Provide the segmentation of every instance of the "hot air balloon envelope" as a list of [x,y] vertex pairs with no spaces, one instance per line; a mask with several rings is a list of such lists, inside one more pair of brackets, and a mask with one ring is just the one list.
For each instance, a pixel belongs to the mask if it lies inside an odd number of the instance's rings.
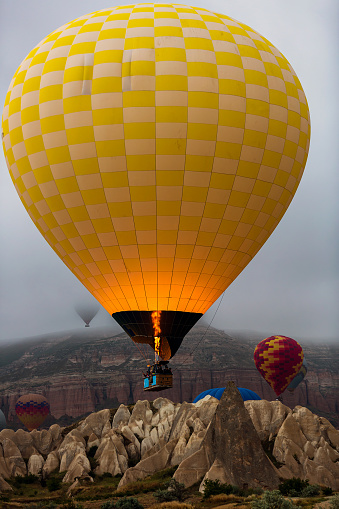
[[160,311],[160,356],[165,360],[173,356],[186,333],[236,278],[260,249],[284,215],[298,187],[307,159],[310,134],[309,112],[303,89],[290,63],[270,42],[251,28],[225,15],[184,5],[148,3],[115,7],[91,13],[64,25],[42,40],[23,61],[10,84],[3,112],[3,144],[8,167],[17,191],[32,220],[56,253],[93,295],[135,341],[155,346],[151,315]]
[[305,377],[307,373],[308,368],[307,363],[305,357],[304,358],[303,363],[301,368],[299,372],[293,379],[287,388],[288,391],[293,392],[303,380]]
[[[223,393],[225,389],[225,387],[221,388],[219,388],[209,389],[201,393],[194,399],[193,403],[196,403],[202,399],[206,396],[209,395],[219,400],[220,400]],[[261,400],[261,398],[253,391],[245,388],[241,388],[237,387],[240,393],[243,400],[243,401],[252,400]]]
[[39,394],[27,394],[20,397],[17,402],[15,408],[17,416],[26,427],[30,431],[37,428],[42,425],[48,415],[50,411],[49,404],[47,400],[43,395]]
[[262,376],[272,388],[278,396],[285,390],[300,370],[303,363],[303,352],[302,348],[294,339],[283,336],[272,336],[260,342],[255,349],[254,354],[255,365]]

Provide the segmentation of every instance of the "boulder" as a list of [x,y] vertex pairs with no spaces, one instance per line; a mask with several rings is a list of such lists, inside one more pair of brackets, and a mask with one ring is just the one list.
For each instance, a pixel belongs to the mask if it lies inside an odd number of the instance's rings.
[[63,482],[67,483],[72,482],[77,478],[87,474],[91,469],[90,463],[86,455],[82,453],[78,453],[73,459],[69,466],[68,470],[66,474],[63,479]]
[[1,444],[0,445],[0,475],[2,478],[9,479],[10,477],[10,473],[5,459],[3,453],[3,448]]
[[269,440],[270,441],[276,436],[280,428],[288,415],[292,413],[291,409],[284,405],[279,401],[270,402],[265,400],[250,400],[245,402],[245,406],[249,414],[261,441]]
[[153,474],[170,466],[171,462],[171,457],[178,440],[179,439],[174,439],[168,443],[160,450],[156,453],[142,460],[134,467],[127,469],[119,483],[118,490],[122,489],[125,486],[138,480],[141,480],[148,476]]
[[58,469],[60,464],[58,452],[56,451],[52,451],[47,457],[47,458],[43,466],[42,473],[43,478],[48,478],[49,474]]
[[200,400],[195,404],[194,404],[197,410],[197,415],[201,420],[205,426],[206,427],[209,425],[215,413],[216,409],[218,406],[219,402],[216,398],[212,397],[210,398],[204,398]]
[[198,417],[196,405],[191,403],[183,402],[180,407],[175,417],[174,418],[169,437],[169,440],[172,440],[181,436],[186,436],[188,432],[188,439],[190,432],[186,423],[189,418],[193,418],[194,415]]
[[121,459],[119,463],[119,459],[117,450],[111,438],[104,438],[97,451],[94,458],[98,461],[98,465],[95,470],[95,474],[100,475],[107,473],[111,473],[113,477],[123,473],[121,467]]
[[[264,452],[260,440],[238,390],[233,382],[229,382],[219,402],[218,406],[198,451],[182,461],[174,475],[175,480],[184,483],[187,487],[200,480],[213,467],[212,474],[214,470],[223,468],[225,482],[239,486],[260,487],[272,489],[278,486],[279,482],[277,471]],[[180,410],[176,417],[180,415]]]
[[39,430],[34,430],[30,433],[33,439],[33,443],[36,449],[41,455],[46,456],[51,452],[53,445],[53,438],[52,434],[49,430],[45,430],[37,431]]
[[62,436],[62,432],[63,428],[62,428],[57,424],[53,424],[49,429],[50,434],[51,432],[52,440],[52,445],[53,449],[59,446],[63,439]]
[[131,415],[131,414],[127,406],[121,404],[118,409],[113,418],[112,427],[112,428],[116,428],[121,427],[127,425],[130,419]]
[[34,445],[33,438],[32,434],[21,429],[20,429],[15,432],[15,434],[12,439],[12,440],[17,446],[23,458],[27,460],[33,455],[38,454],[38,452]]
[[75,457],[79,454],[85,455],[85,443],[84,439],[76,433],[75,434],[73,429],[65,438],[60,446],[58,451],[60,459],[60,472],[63,472],[67,470]]
[[27,468],[28,470],[28,474],[39,476],[42,474],[42,470],[44,465],[44,458],[39,454],[33,454],[29,459]]
[[136,436],[142,440],[144,438],[148,436],[150,431],[153,414],[148,400],[141,401],[139,400],[135,405],[128,423],[128,426]]
[[160,397],[153,401],[153,407],[158,410],[159,419],[162,420],[167,417],[174,417],[175,407],[175,406],[172,401],[171,401],[166,398],[165,398]]
[[25,476],[27,473],[27,469],[24,460],[21,455],[20,451],[13,441],[9,439],[4,439],[2,442],[3,451],[3,455],[5,460],[8,472],[10,477],[21,476]]
[[87,452],[93,447],[99,447],[100,443],[100,441],[98,437],[93,433],[89,436],[86,448]]
[[152,448],[154,444],[151,438],[152,437],[147,437],[143,439],[141,443],[141,459],[143,459],[146,453]]
[[171,460],[171,466],[179,465],[183,459],[185,454],[187,442],[185,438],[186,437],[181,436],[178,440],[178,441],[173,452],[173,454]]
[[136,436],[134,434],[129,427],[130,426],[123,426],[121,430],[121,432],[124,438],[125,438],[126,446],[127,447],[129,443],[132,443],[137,451],[139,455],[141,450],[140,443]]
[[96,436],[100,438],[111,429],[110,416],[110,409],[105,409],[98,412],[90,414],[77,428],[79,432],[83,436],[90,436],[91,433],[95,433]]

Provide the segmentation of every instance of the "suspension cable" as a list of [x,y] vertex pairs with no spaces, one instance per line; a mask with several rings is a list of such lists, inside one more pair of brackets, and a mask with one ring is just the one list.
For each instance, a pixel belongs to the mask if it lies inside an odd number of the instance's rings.
[[207,333],[210,328],[213,321],[219,309],[224,297],[225,293],[226,292],[224,292],[215,311],[209,324],[197,345],[194,346],[194,349],[192,349],[190,353],[189,353],[181,364],[179,364],[179,366],[174,367],[172,371],[178,371],[180,367],[184,365],[188,358],[192,355],[193,351],[194,350],[196,350],[205,337]]

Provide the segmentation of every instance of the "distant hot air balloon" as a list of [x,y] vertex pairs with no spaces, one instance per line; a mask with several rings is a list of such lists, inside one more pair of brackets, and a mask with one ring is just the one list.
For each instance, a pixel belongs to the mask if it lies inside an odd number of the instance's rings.
[[21,200],[38,229],[61,259],[137,344],[149,344],[164,361],[176,353],[185,335],[242,271],[260,249],[283,217],[298,187],[307,159],[310,134],[309,110],[302,87],[291,65],[272,44],[253,29],[225,15],[184,5],[148,3],[115,7],[91,13],[64,25],[42,40],[27,56],[17,70],[9,87],[3,114],[3,145],[10,174]]
[[6,429],[7,425],[6,418],[2,410],[0,410],[0,431],[4,429]]
[[90,327],[90,323],[94,317],[95,317],[99,310],[99,307],[94,305],[80,305],[75,307],[77,314],[81,317],[85,324],[85,327]]
[[50,411],[49,403],[45,397],[41,394],[34,394],[30,393],[20,397],[17,402],[15,408],[17,416],[30,432],[35,429],[42,425],[48,415]]
[[254,354],[254,361],[257,368],[261,375],[272,388],[278,396],[285,391],[288,386],[301,369],[304,357],[302,348],[295,340],[288,337],[276,335],[265,339],[260,342],[255,349]]
[[[220,400],[223,393],[225,389],[225,387],[221,388],[219,388],[209,389],[199,394],[193,401],[193,403],[196,403],[208,395],[209,395],[219,400]],[[261,400],[261,398],[253,391],[245,388],[241,388],[237,387],[240,393],[243,400],[243,401],[254,400]]]
[[302,366],[298,374],[293,378],[291,382],[288,386],[287,389],[289,392],[293,392],[304,379],[307,373],[308,368],[307,363],[305,357],[304,357]]

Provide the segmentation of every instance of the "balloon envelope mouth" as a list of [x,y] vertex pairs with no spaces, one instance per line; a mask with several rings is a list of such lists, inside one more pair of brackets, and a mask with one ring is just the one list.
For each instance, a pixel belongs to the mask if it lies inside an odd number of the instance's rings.
[[154,317],[154,311],[121,311],[112,315],[117,322],[131,338],[135,343],[139,343],[149,344],[154,350],[155,346],[154,339],[158,333],[161,339],[160,344],[160,357],[164,360],[168,360],[174,356],[186,335],[202,316],[202,313],[196,313],[177,311],[161,311],[157,324],[160,328],[161,332],[157,331],[155,334],[153,314]]

